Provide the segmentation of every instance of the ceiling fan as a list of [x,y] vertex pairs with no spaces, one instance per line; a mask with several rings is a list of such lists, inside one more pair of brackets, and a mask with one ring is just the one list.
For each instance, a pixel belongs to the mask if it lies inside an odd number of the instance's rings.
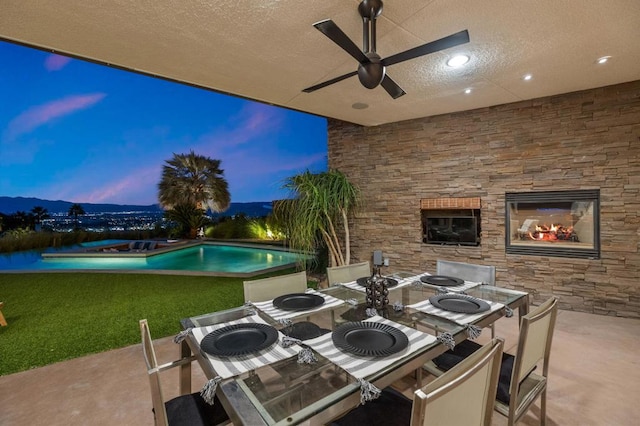
[[394,100],[406,93],[401,87],[386,74],[386,67],[425,55],[456,46],[469,42],[469,33],[465,30],[385,58],[381,58],[376,52],[376,19],[382,12],[383,4],[382,0],[364,0],[357,6],[363,21],[363,50],[359,49],[339,27],[330,18],[313,24],[315,27],[358,61],[359,65],[357,70],[304,89],[303,92],[309,93],[341,81],[357,74],[362,85],[371,90],[380,84]]

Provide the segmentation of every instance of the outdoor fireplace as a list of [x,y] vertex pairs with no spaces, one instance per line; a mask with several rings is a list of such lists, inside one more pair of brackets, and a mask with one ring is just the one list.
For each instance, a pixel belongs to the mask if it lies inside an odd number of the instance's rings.
[[513,254],[538,255],[597,259],[600,255],[599,208],[599,190],[575,190],[571,191],[562,191],[511,193],[506,193],[506,233],[506,253]]

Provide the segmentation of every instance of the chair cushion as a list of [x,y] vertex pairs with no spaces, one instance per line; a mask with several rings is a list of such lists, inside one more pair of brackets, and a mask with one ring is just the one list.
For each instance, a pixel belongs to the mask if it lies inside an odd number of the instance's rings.
[[198,392],[192,394],[182,395],[168,401],[165,404],[169,426],[203,426],[216,425],[226,421],[230,418],[229,417],[216,396],[215,398],[214,405],[210,405],[205,402]]
[[[481,347],[481,345],[470,340],[466,340],[455,346],[454,350],[450,350],[433,359],[433,361],[440,370],[447,371],[456,365]],[[503,353],[499,378],[496,395],[496,399],[508,405],[510,401],[510,395],[509,395],[511,376],[515,357],[507,353]]]
[[412,401],[400,393],[391,388],[385,388],[377,399],[370,401],[363,405],[359,406],[333,422],[331,426],[360,426],[364,425],[371,426],[382,426],[409,425],[411,420],[412,405]]

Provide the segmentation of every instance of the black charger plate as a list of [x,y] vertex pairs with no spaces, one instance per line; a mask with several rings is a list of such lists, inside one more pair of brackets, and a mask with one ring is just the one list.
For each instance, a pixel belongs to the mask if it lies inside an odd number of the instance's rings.
[[490,305],[483,300],[475,298],[471,296],[458,294],[445,294],[443,295],[436,295],[429,298],[430,303],[434,306],[441,309],[451,312],[473,314],[490,310]]
[[332,339],[335,346],[342,350],[356,355],[367,356],[387,356],[401,351],[408,346],[408,337],[400,330],[389,325],[376,322],[366,322],[351,322],[343,324],[336,328],[332,334]]
[[464,284],[464,280],[454,277],[438,275],[427,275],[420,277],[420,280],[425,283],[438,286],[458,286]]
[[[384,277],[387,281],[387,287],[390,288],[394,287],[398,285],[398,281],[394,279],[385,277]],[[356,280],[357,284],[358,284],[365,287],[367,286],[367,280],[371,277],[361,277]]]
[[223,327],[210,333],[203,338],[200,345],[203,351],[211,355],[218,356],[236,356],[254,353],[269,347],[278,340],[278,333],[275,328],[266,324],[258,323],[244,323]]
[[288,311],[297,311],[311,309],[320,306],[325,303],[325,299],[321,296],[316,294],[300,293],[293,293],[280,296],[273,300],[273,305],[277,308]]

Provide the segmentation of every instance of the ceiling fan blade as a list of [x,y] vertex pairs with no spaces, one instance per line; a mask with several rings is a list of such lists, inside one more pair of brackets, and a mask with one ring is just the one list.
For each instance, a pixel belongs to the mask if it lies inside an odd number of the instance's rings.
[[314,91],[325,87],[343,80],[353,76],[357,74],[357,70],[349,73],[335,78],[304,89],[303,88],[303,92],[309,93]]
[[380,61],[383,65],[388,66],[442,50],[466,43],[470,41],[467,29],[459,32],[423,45],[399,53],[388,57]]
[[406,92],[401,88],[386,74],[381,83],[382,86],[393,99],[396,99],[404,95]]
[[347,35],[331,20],[327,19],[313,24],[315,27],[348,53],[360,63],[367,63],[370,61],[367,57]]

